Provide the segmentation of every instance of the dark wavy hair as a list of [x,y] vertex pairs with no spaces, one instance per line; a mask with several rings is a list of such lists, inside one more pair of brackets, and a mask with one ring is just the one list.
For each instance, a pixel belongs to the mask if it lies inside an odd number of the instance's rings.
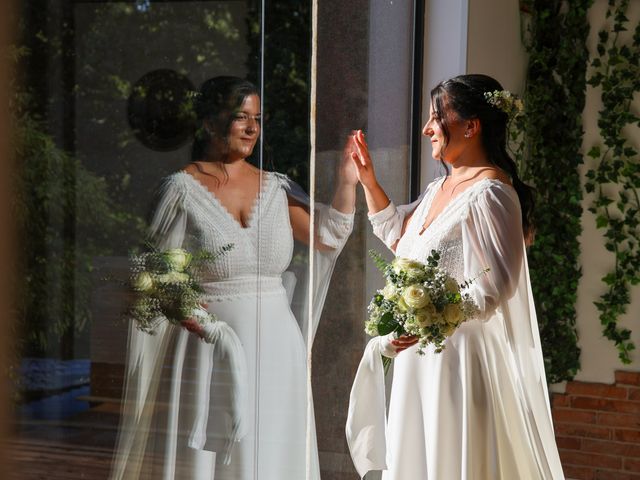
[[247,97],[253,95],[260,95],[257,87],[249,81],[234,76],[218,76],[205,81],[202,85],[194,101],[194,110],[196,119],[195,130],[195,136],[191,152],[191,161],[201,160],[207,157],[214,138],[218,136],[225,141],[230,129],[234,113],[242,104]]
[[[510,176],[513,186],[518,194],[522,213],[522,226],[525,239],[531,241],[534,231],[533,219],[534,199],[534,189],[520,180],[518,176],[516,164],[507,151],[507,129],[509,118],[505,112],[487,102],[484,93],[503,90],[502,85],[496,80],[489,76],[480,74],[468,74],[458,76],[440,83],[431,90],[431,102],[435,115],[436,121],[442,130],[445,138],[445,148],[443,154],[446,155],[446,146],[450,138],[447,111],[455,113],[460,120],[478,119],[481,125],[481,140],[489,161]],[[448,170],[442,158],[441,164]]]

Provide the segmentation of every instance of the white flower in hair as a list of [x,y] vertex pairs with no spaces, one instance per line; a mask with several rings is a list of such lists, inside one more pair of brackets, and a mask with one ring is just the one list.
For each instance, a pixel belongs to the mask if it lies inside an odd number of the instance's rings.
[[510,119],[521,115],[524,110],[524,102],[516,95],[507,90],[495,90],[491,92],[484,92],[484,97],[489,104],[501,110],[507,114]]

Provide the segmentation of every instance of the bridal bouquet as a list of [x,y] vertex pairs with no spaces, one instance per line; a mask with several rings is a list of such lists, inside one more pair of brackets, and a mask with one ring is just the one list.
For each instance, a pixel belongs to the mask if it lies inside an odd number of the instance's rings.
[[478,307],[469,295],[461,292],[470,286],[473,280],[466,281],[461,285],[438,265],[440,254],[433,249],[425,264],[397,256],[390,264],[378,252],[370,251],[372,258],[386,278],[386,285],[374,295],[368,308],[369,318],[365,323],[365,330],[370,336],[386,335],[392,333],[398,335],[411,335],[419,337],[418,353],[422,355],[427,344],[434,344],[436,354],[444,350],[444,340],[454,333],[461,323],[475,316],[478,312]]
[[205,264],[213,261],[231,249],[233,245],[226,245],[215,253],[202,250],[192,254],[181,248],[176,248],[160,251],[151,247],[144,253],[131,255],[131,268],[130,285],[136,293],[136,299],[127,316],[135,321],[138,329],[153,335],[158,324],[165,320],[177,325],[189,318],[194,318],[203,325],[217,321],[215,317],[201,306],[203,290],[198,281],[202,269]]

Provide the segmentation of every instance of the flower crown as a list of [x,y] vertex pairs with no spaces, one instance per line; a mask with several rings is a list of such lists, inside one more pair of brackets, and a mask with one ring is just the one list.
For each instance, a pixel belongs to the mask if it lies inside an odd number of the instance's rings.
[[510,119],[520,116],[524,110],[524,102],[516,95],[507,90],[495,90],[491,92],[484,92],[484,97],[487,102],[494,107],[499,109],[508,115]]

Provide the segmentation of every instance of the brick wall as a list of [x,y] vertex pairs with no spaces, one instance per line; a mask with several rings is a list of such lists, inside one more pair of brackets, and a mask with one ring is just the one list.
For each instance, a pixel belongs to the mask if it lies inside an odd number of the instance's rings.
[[586,480],[640,480],[640,372],[616,371],[614,385],[608,384],[577,382],[568,382],[565,394],[554,394],[552,410],[557,441],[565,473],[567,479]]

